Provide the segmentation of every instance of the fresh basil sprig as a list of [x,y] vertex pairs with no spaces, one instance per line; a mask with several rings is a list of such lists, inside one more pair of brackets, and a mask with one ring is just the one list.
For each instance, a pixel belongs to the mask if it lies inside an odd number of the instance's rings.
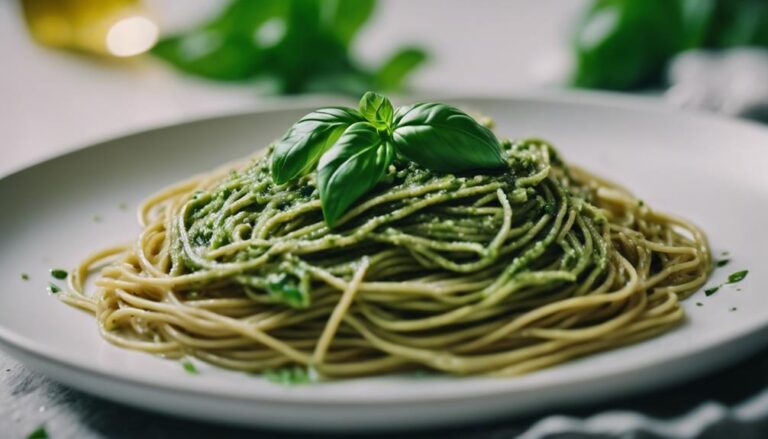
[[276,184],[283,184],[310,171],[317,163],[317,182],[324,217],[327,224],[332,228],[354,202],[374,187],[382,178],[397,154],[425,168],[442,172],[463,172],[472,170],[501,168],[507,166],[498,141],[491,131],[457,108],[437,103],[423,103],[394,109],[388,98],[368,91],[360,100],[359,110],[339,107],[321,109],[307,115],[294,125],[275,147],[271,162],[272,177]]
[[348,127],[354,123],[364,120],[358,111],[349,108],[339,107],[331,107],[317,110],[305,116],[292,126],[283,138],[275,147],[271,167],[272,177],[276,184],[283,184],[311,170],[322,156],[336,141]]
[[384,130],[390,127],[392,123],[394,111],[392,104],[387,98],[373,92],[369,92],[364,94],[359,103],[360,113],[376,128]]
[[330,150],[322,156],[318,165],[317,182],[324,216],[329,225],[335,223],[355,201],[375,186],[383,176],[394,157],[394,151],[392,145],[381,137],[376,127],[368,122],[358,122],[349,127]]
[[488,169],[497,168],[505,164],[498,141],[491,131],[457,108],[437,103],[421,103],[406,107],[400,107],[394,117],[394,128],[392,138],[395,148],[404,156],[422,166],[433,170],[447,172],[459,172],[477,169]]

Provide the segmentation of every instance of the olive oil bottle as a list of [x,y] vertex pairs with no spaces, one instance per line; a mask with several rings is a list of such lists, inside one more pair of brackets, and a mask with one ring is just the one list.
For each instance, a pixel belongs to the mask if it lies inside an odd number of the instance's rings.
[[68,49],[96,54],[123,57],[137,55],[150,49],[157,42],[158,26],[140,0],[21,0],[22,9],[29,30],[34,39],[44,45],[57,48]]

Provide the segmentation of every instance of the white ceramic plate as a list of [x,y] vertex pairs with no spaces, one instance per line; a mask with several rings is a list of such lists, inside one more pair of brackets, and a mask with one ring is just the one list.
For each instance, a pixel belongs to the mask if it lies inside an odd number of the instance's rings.
[[[768,130],[755,125],[681,113],[615,97],[571,94],[566,97],[499,99],[459,99],[451,102],[495,117],[498,132],[512,137],[539,136],[552,140],[569,160],[624,183],[653,206],[677,213],[701,225],[709,234],[715,252],[730,251],[732,263],[715,272],[712,285],[738,269],[751,269],[747,279],[736,286],[728,286],[708,298],[701,291],[684,303],[689,319],[683,326],[661,337],[524,376],[510,379],[381,377],[286,388],[250,376],[199,365],[200,375],[186,374],[179,363],[110,346],[98,336],[94,319],[46,294],[49,267],[73,267],[81,257],[105,245],[130,241],[139,230],[132,211],[141,199],[170,183],[253,152],[280,135],[308,109],[291,109],[197,121],[132,135],[87,148],[27,169],[1,180],[0,255],[0,345],[29,366],[75,388],[139,407],[201,419],[264,426],[325,430],[392,428],[449,424],[556,408],[652,389],[698,375],[731,362],[762,346],[768,332],[768,280],[765,260],[768,195]],[[23,282],[21,273],[30,273],[31,279]],[[120,203],[127,203],[131,209],[121,210]]]

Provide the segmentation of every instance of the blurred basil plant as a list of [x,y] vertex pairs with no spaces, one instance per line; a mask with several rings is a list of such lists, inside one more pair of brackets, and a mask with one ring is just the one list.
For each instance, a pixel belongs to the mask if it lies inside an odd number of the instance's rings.
[[426,53],[418,47],[403,47],[373,69],[363,67],[352,57],[350,49],[359,31],[369,19],[375,7],[375,0],[232,0],[217,16],[193,29],[161,40],[153,49],[152,53],[185,73],[219,81],[250,81],[270,84],[277,93],[288,94],[311,92],[333,92],[358,94],[365,90],[399,91],[403,87],[408,76],[426,60]]
[[591,4],[579,25],[573,39],[576,64],[571,80],[572,84],[579,87],[619,90],[630,90],[657,85],[662,81],[667,63],[678,53],[693,48],[720,49],[742,46],[768,47],[768,0],[597,0]]

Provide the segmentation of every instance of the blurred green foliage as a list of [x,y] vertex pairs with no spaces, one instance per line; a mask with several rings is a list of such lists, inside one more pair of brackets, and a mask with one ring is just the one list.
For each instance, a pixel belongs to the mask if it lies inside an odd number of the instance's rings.
[[573,40],[577,64],[570,82],[578,87],[620,90],[630,90],[659,84],[663,80],[664,68],[674,55],[684,50],[696,48],[721,49],[739,46],[757,46],[768,47],[768,0],[595,0],[579,24]]
[[152,53],[185,73],[220,81],[260,81],[272,85],[277,93],[290,94],[310,92],[332,92],[359,94],[366,90],[398,91],[402,89],[409,74],[425,62],[427,53],[416,47],[403,47],[375,69],[366,69],[352,58],[350,50],[359,31],[369,19],[375,7],[375,0],[233,0],[214,18],[193,29],[161,40]]

